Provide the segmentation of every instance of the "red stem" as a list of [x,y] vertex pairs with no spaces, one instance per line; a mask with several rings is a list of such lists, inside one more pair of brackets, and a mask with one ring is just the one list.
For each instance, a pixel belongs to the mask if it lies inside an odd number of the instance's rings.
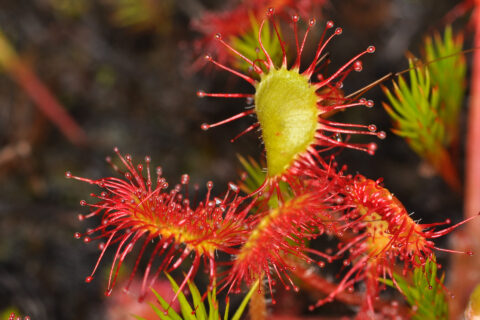
[[[471,250],[476,254],[471,258],[464,255],[459,255],[455,256],[452,264],[450,280],[451,284],[450,286],[452,293],[456,298],[451,301],[450,314],[452,319],[457,319],[462,315],[467,303],[469,295],[473,289],[480,281],[480,219],[475,219],[467,224],[463,232],[457,232],[455,237],[452,242],[459,251]],[[467,219],[477,215],[480,210],[480,50],[475,50],[473,54],[473,66],[471,84],[471,94],[468,115],[468,125],[466,151],[465,178],[464,217]],[[472,22],[474,26],[474,48],[480,47],[480,0],[475,0],[475,8],[472,18]]]
[[[291,261],[289,262],[296,267],[293,272],[297,277],[303,281],[303,285],[305,289],[314,291],[322,295],[328,295],[337,288],[337,285],[328,281],[319,275],[309,270],[300,263],[296,263]],[[343,291],[336,295],[335,300],[342,302],[348,305],[360,306],[364,303],[365,297],[361,294],[357,292],[350,293]],[[374,301],[374,309],[380,311],[386,308],[392,308],[391,303],[385,301],[380,299]],[[397,315],[408,315],[411,313],[408,307],[401,305],[395,307]]]
[[14,59],[6,69],[10,75],[25,91],[47,118],[58,127],[61,132],[74,144],[78,146],[85,146],[87,143],[87,136],[83,130],[67,112],[61,104],[56,99],[28,66],[18,59]]
[[[465,200],[465,218],[476,216],[480,209],[480,50],[475,50],[473,56],[473,68],[471,84],[471,96],[468,119],[468,127],[466,151],[466,169]],[[480,0],[476,0],[476,9],[473,16],[475,28],[474,48],[480,47]],[[480,231],[480,221],[475,221],[475,223],[470,223],[468,227],[470,231]],[[478,233],[473,234],[478,235]]]

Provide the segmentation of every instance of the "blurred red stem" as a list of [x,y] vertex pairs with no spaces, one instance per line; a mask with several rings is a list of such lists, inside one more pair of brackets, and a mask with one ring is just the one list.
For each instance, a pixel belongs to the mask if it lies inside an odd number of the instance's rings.
[[260,282],[258,291],[253,293],[249,304],[249,311],[250,319],[253,320],[266,320],[267,318],[267,310],[266,305],[265,294],[262,282]]
[[[337,285],[328,281],[300,264],[289,261],[295,265],[293,272],[297,278],[302,280],[304,286],[315,291],[323,293],[324,295],[328,295],[337,288]],[[352,305],[361,306],[364,302],[364,296],[358,293],[350,293],[343,291],[336,295],[335,299],[348,305]],[[377,299],[374,304],[374,308],[377,310],[381,310],[385,308],[392,308],[391,304],[380,299]],[[410,310],[403,306],[396,306],[397,310],[397,314],[402,315],[400,314],[406,315],[410,314]]]
[[[465,205],[464,212],[465,218],[476,216],[480,209],[480,50],[475,50],[473,56],[473,68],[471,84],[471,97],[469,107],[467,141],[466,147],[465,192]],[[476,8],[473,16],[475,28],[474,48],[480,47],[480,0],[476,0]],[[468,224],[468,232],[477,237],[480,231],[480,221],[476,221]]]
[[51,122],[55,124],[64,135],[74,144],[78,146],[85,146],[87,143],[87,136],[83,130],[67,112],[64,108],[49,91],[32,71],[29,67],[25,65],[20,59],[14,59],[7,68],[7,70],[12,78],[16,81],[18,85],[22,87],[37,106]]
[[[466,146],[465,181],[464,212],[465,219],[476,216],[480,210],[480,50],[475,50],[473,54],[473,67],[471,79],[470,100],[468,115]],[[452,319],[458,319],[462,315],[467,303],[469,295],[473,289],[480,281],[480,272],[479,268],[480,260],[480,219],[475,219],[467,224],[465,228],[462,232],[458,232],[453,240],[456,249],[461,251],[470,250],[476,254],[472,257],[468,257],[465,255],[459,255],[453,258],[450,279],[452,294],[456,297],[451,301],[450,314]],[[472,23],[474,27],[474,48],[480,47],[480,0],[475,0],[474,4],[475,8],[472,17]]]

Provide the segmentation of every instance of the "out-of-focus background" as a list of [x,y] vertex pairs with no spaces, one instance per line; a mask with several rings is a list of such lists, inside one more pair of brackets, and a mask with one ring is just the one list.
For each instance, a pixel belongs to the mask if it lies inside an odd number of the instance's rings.
[[[115,174],[103,159],[113,155],[113,147],[118,146],[121,152],[133,154],[134,161],[143,161],[144,155],[151,155],[153,165],[161,165],[168,180],[175,184],[183,173],[189,173],[193,182],[203,186],[207,180],[214,180],[217,192],[223,191],[227,182],[237,180],[241,169],[236,154],[261,158],[262,150],[257,133],[249,133],[232,144],[228,141],[251,124],[254,119],[244,119],[204,132],[200,128],[201,123],[219,121],[242,110],[246,105],[244,100],[200,99],[195,95],[198,88],[210,92],[252,92],[249,87],[228,73],[211,67],[200,69],[198,60],[206,53],[194,45],[204,36],[191,26],[206,10],[224,10],[229,8],[228,1],[206,0],[18,0],[0,2],[0,32],[3,37],[0,54],[0,313],[15,311],[36,320],[53,319],[129,319],[129,314],[118,315],[122,307],[117,296],[122,294],[120,285],[109,298],[104,296],[109,259],[105,259],[95,280],[87,285],[84,280],[91,271],[100,252],[95,243],[87,244],[73,238],[74,232],[84,230],[96,221],[78,222],[77,215],[86,211],[78,203],[96,190],[93,186],[65,179],[65,170],[82,177],[98,178]],[[329,0],[316,12],[322,14],[317,20],[330,19],[345,30],[328,46],[333,69],[373,43],[377,49],[375,54],[364,57],[364,71],[352,74],[344,83],[344,93],[351,93],[389,72],[399,71],[407,67],[405,54],[408,50],[418,55],[423,36],[436,29],[443,30],[443,19],[458,1],[418,0]],[[405,142],[389,132],[391,123],[380,103],[384,98],[378,87],[365,95],[376,102],[376,108],[352,110],[337,116],[341,121],[376,125],[390,134],[381,142],[375,157],[346,149],[338,161],[348,164],[352,174],[359,172],[373,179],[383,177],[388,188],[425,222],[439,221],[449,217],[455,222],[461,219],[462,206],[460,197],[452,193],[440,178],[432,176]],[[84,145],[74,144],[47,118],[15,76],[10,63],[12,49],[18,61],[35,75],[86,133],[88,140]],[[454,30],[464,29],[468,38],[467,19],[454,25]],[[297,308],[302,309],[308,304],[299,292]],[[318,23],[312,38],[318,39],[322,24]],[[292,34],[285,24],[282,33]]]

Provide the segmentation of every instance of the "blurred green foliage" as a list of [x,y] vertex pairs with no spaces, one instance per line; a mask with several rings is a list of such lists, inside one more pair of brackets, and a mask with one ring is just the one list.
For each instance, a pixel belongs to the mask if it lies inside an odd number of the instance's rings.
[[160,33],[168,33],[171,29],[171,19],[173,2],[170,0],[164,0],[160,1],[154,0],[105,0],[106,3],[110,5],[112,11],[111,16],[112,24],[118,27],[127,28],[138,31],[150,30],[154,30]]

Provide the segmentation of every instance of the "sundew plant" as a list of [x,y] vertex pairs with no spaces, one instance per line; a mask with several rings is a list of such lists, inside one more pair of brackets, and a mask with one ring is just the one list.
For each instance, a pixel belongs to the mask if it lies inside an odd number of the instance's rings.
[[[220,48],[248,67],[242,70],[207,53],[204,58],[207,63],[248,83],[252,89],[233,92],[197,92],[199,98],[245,99],[249,105],[246,110],[219,122],[200,126],[202,130],[210,130],[249,115],[253,122],[235,138],[254,130],[263,144],[265,158],[257,161],[243,159],[245,174],[222,190],[208,181],[206,196],[198,198],[189,183],[190,177],[184,174],[177,184],[167,182],[160,167],[153,167],[148,156],[141,162],[115,148],[121,166],[112,165],[121,176],[92,179],[79,177],[67,172],[66,177],[98,186],[90,201],[82,200],[80,204],[90,209],[78,219],[92,218],[99,222],[97,226],[74,236],[86,242],[100,242],[100,256],[86,282],[91,282],[109,249],[114,252],[108,277],[106,295],[111,295],[125,259],[134,255],[134,265],[124,289],[128,291],[131,282],[138,273],[143,280],[139,296],[140,301],[165,273],[183,270],[183,276],[170,303],[174,302],[195,278],[199,269],[207,271],[208,283],[205,294],[223,294],[227,300],[256,285],[259,289],[250,296],[250,318],[256,319],[268,318],[268,306],[277,304],[277,289],[299,291],[304,278],[329,278],[320,270],[338,261],[342,267],[334,272],[335,278],[316,288],[322,296],[309,305],[310,312],[337,299],[351,305],[345,295],[357,296],[356,318],[409,317],[420,319],[440,319],[448,316],[447,292],[436,256],[439,251],[472,256],[472,250],[458,251],[437,245],[436,240],[476,217],[472,217],[453,225],[450,219],[432,223],[421,223],[382,182],[382,178],[370,179],[336,159],[347,148],[374,156],[378,146],[376,140],[384,140],[388,135],[374,124],[348,123],[331,120],[334,114],[353,108],[370,109],[376,104],[359,93],[346,95],[342,84],[351,72],[362,72],[364,58],[375,53],[374,45],[362,49],[336,70],[326,71],[330,58],[326,49],[343,31],[331,21],[321,23],[312,18],[303,22],[296,13],[284,22],[271,6],[257,25],[253,22],[256,49],[244,53],[237,48],[239,41],[226,40],[220,31],[213,36]],[[387,110],[397,122],[399,135],[414,139],[412,131],[424,129],[419,117],[411,114],[428,112],[425,117],[438,117],[424,135],[436,135],[442,125],[439,86],[433,87],[428,67],[411,62],[409,68],[411,87],[406,87],[402,76],[394,86],[397,97],[386,91],[394,110],[385,103]],[[405,296],[408,304],[391,308],[380,302],[387,287]],[[320,38],[313,47],[309,36],[315,27],[322,29]],[[318,240],[335,243],[335,249],[323,249],[313,246]],[[444,43],[436,37],[436,47],[448,46],[452,36],[447,29]],[[169,313],[170,306],[162,299],[164,310],[160,317],[176,317]],[[414,143],[429,147],[420,130]],[[203,304],[204,297],[195,299],[192,314]],[[293,32],[292,43],[287,43],[284,35]],[[314,48],[308,62],[305,56],[307,48]],[[410,286],[409,277],[415,277],[414,287]],[[412,103],[411,111],[401,104]],[[425,102],[415,92],[419,88]],[[438,151],[433,147],[431,160]],[[274,56],[269,51],[282,53]]]
[[[55,187],[65,200],[78,203],[75,212],[37,223],[30,221],[31,229],[14,232],[18,217],[8,218],[0,230],[13,240],[0,242],[0,289],[1,319],[50,319],[63,316],[62,310],[71,309],[71,319],[237,319],[480,319],[480,125],[480,12],[479,1],[462,1],[426,30],[422,38],[380,37],[349,41],[364,32],[371,33],[392,16],[388,12],[399,9],[386,0],[367,13],[351,9],[356,1],[294,0],[227,1],[222,10],[215,10],[200,1],[105,0],[80,4],[67,0],[46,0],[40,7],[68,24],[80,51],[70,51],[68,56],[91,67],[79,76],[72,72],[57,80],[71,90],[57,97],[41,80],[50,76],[49,72],[36,72],[15,36],[3,29],[0,10],[0,68],[31,103],[39,120],[20,121],[22,111],[9,119],[33,128],[51,123],[79,152],[48,153],[67,179]],[[0,163],[20,164],[37,155],[39,130],[23,128],[19,140],[0,150]],[[44,252],[48,263],[27,262],[24,285],[18,283],[14,274],[22,274],[13,261],[27,244],[29,253]],[[76,109],[68,93],[81,90],[85,100],[100,99],[103,110]],[[59,250],[43,250],[45,243],[34,239],[55,229],[55,237],[74,243]],[[58,281],[68,288],[43,304],[35,303],[31,291],[52,289]],[[42,184],[37,174],[29,180],[34,197],[40,198]],[[142,69],[121,53],[130,42]],[[91,31],[99,26],[116,41],[106,43]],[[99,145],[111,150],[104,165],[94,152]],[[65,296],[83,289],[80,309]],[[127,111],[114,108],[126,99],[136,105]],[[64,31],[50,26],[51,39],[61,39]],[[13,233],[26,234],[35,240],[18,243]],[[385,56],[389,47],[403,49],[396,58]],[[453,198],[456,206],[441,208],[445,196]],[[100,24],[90,15],[97,10],[106,17]],[[164,105],[160,110],[148,109],[153,100]],[[369,73],[376,59],[382,59],[382,66]],[[173,132],[182,132],[182,139],[169,139]],[[51,220],[69,221],[64,229]],[[85,79],[94,79],[94,84],[85,90]],[[71,63],[48,64],[52,70]],[[23,31],[28,34],[39,25],[34,23]],[[58,194],[50,191],[48,197],[59,202]],[[163,146],[183,151],[181,157]],[[158,41],[155,54],[147,49]],[[174,65],[176,73],[163,72]],[[88,52],[98,60],[88,61]],[[408,38],[410,45],[398,46]],[[204,142],[215,137],[214,145]],[[390,64],[396,59],[404,65]],[[75,260],[63,259],[74,254]],[[139,150],[153,150],[141,155]],[[117,117],[124,117],[120,126]]]

